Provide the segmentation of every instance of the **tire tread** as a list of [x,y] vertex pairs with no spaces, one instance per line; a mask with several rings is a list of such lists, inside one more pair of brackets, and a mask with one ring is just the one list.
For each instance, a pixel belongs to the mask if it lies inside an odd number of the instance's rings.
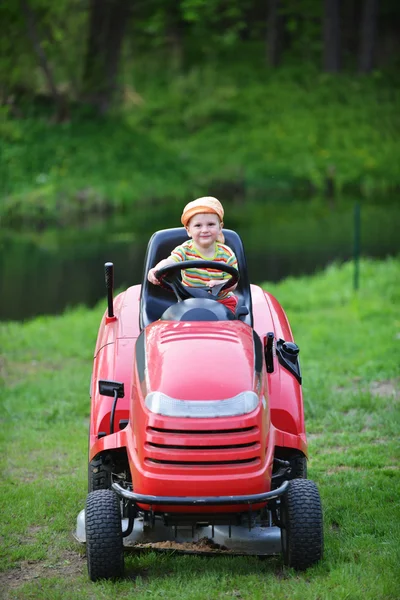
[[316,484],[312,481],[304,479],[294,479],[290,483],[283,501],[286,509],[287,545],[287,551],[284,557],[285,564],[298,570],[304,570],[321,560],[323,553],[323,521],[320,497]]
[[117,495],[112,490],[94,490],[87,495],[85,518],[86,528],[86,549],[89,578],[93,581],[100,579],[112,579],[122,577],[124,569],[123,539],[122,535],[120,505]]
[[112,469],[111,462],[108,456],[99,455],[99,456],[91,460],[88,467],[88,490],[89,492],[102,489],[110,489],[111,485],[111,475]]

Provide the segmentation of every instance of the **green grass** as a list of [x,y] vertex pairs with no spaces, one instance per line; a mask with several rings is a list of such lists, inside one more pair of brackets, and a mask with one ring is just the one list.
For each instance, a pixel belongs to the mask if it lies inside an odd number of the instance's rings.
[[279,557],[261,561],[254,557],[221,557],[211,558],[152,553],[126,556],[128,579],[115,583],[89,583],[83,549],[72,538],[77,513],[83,507],[86,493],[86,459],[89,410],[88,389],[95,338],[104,303],[89,311],[80,307],[60,317],[43,317],[24,323],[2,323],[0,330],[2,391],[1,428],[2,460],[0,546],[0,585],[7,599],[65,599],[158,598],[199,600],[230,599],[248,600],[281,599],[399,599],[400,521],[399,492],[400,374],[399,363],[400,329],[400,260],[390,259],[383,262],[361,261],[361,286],[357,293],[352,292],[352,265],[332,266],[320,275],[265,285],[284,305],[301,351],[307,431],[309,436],[309,477],[317,481],[323,502],[325,531],[325,556],[322,562],[301,575],[282,567]]

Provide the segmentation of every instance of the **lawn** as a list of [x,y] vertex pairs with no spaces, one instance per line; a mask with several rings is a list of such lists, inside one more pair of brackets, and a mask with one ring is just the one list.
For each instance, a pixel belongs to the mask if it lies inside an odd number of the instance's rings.
[[333,265],[319,275],[264,285],[286,308],[301,355],[306,418],[310,452],[309,477],[317,483],[323,501],[325,534],[325,556],[321,563],[301,574],[283,567],[279,557],[262,561],[255,557],[203,557],[153,552],[126,555],[127,577],[124,581],[89,583],[84,550],[73,538],[76,515],[84,505],[87,481],[86,461],[89,408],[88,390],[97,326],[106,305],[104,301],[91,311],[80,307],[58,317],[41,317],[25,323],[0,323],[1,431],[2,461],[0,547],[0,586],[6,599],[71,599],[154,598],[200,600],[327,599],[396,599],[400,597],[399,417],[400,381],[400,259],[389,259],[381,262],[362,260],[359,292],[352,290],[352,264]]

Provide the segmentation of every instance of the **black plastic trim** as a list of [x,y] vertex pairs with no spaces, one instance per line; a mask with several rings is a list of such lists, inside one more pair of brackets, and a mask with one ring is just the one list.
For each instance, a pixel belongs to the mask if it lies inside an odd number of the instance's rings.
[[262,371],[263,357],[263,346],[260,338],[254,329],[253,332],[254,349],[255,357],[255,370],[259,375]]
[[302,381],[301,371],[298,357],[299,349],[294,343],[290,342],[291,345],[297,348],[297,353],[293,354],[286,351],[284,345],[290,343],[282,339],[278,339],[276,343],[276,352],[278,357],[279,363],[291,373],[301,385]]
[[274,340],[274,333],[269,331],[266,335],[265,355],[266,367],[267,373],[271,373],[274,372],[273,352]]
[[118,398],[124,398],[124,383],[110,380],[99,380],[98,382],[99,394],[113,397],[116,393]]

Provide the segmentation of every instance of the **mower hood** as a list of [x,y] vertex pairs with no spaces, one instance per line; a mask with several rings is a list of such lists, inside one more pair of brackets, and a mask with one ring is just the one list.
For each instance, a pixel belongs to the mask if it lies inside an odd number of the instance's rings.
[[147,405],[153,403],[173,401],[214,401],[229,400],[250,407],[258,390],[259,375],[256,368],[260,361],[256,357],[257,352],[261,352],[259,339],[250,327],[240,321],[208,322],[175,322],[157,321],[146,328],[138,339],[136,353],[137,370],[148,401]]

